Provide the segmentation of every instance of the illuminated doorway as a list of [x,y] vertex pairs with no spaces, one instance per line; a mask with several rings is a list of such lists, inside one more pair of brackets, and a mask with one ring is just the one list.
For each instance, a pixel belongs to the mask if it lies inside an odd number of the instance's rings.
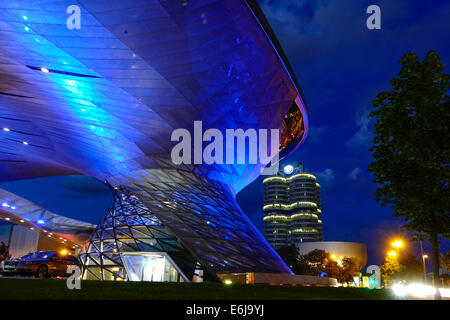
[[130,252],[121,254],[125,269],[127,273],[127,277],[129,281],[140,281],[161,282],[165,281],[176,282],[182,282],[187,281],[186,278],[168,255],[163,252]]

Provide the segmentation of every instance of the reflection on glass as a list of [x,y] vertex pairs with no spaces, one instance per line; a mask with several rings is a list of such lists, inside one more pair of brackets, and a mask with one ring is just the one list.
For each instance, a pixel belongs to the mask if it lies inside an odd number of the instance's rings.
[[283,121],[282,127],[282,131],[279,150],[281,157],[285,156],[288,154],[300,143],[305,132],[304,121],[303,116],[297,104],[293,103],[285,117]]

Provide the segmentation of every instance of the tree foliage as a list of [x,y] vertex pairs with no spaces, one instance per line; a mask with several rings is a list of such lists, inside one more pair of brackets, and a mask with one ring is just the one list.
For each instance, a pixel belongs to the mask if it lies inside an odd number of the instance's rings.
[[418,261],[416,257],[413,253],[407,251],[400,255],[400,270],[398,276],[405,280],[418,280],[422,279],[424,274],[423,271],[423,266],[422,262]]
[[442,268],[443,268],[448,272],[450,272],[450,251],[446,251],[448,252],[444,254],[442,252],[441,256],[440,261],[441,259],[441,264]]
[[355,259],[347,257],[342,257],[338,262],[330,258],[330,254],[323,250],[316,249],[304,255],[298,255],[298,250],[294,245],[277,249],[279,255],[292,270],[296,274],[318,276],[323,272],[324,272],[330,277],[336,278],[339,282],[346,282],[353,281],[353,277],[359,275],[359,270],[357,265]]
[[400,270],[400,266],[397,259],[395,257],[387,256],[385,262],[385,263],[380,266],[381,276],[382,280],[384,281],[388,281],[394,278],[394,276],[398,274]]
[[299,253],[298,252],[298,248],[294,245],[289,245],[291,246],[286,246],[276,249],[276,251],[283,261],[292,269],[294,269],[298,262],[298,257]]
[[9,247],[3,242],[1,242],[0,245],[0,262],[4,260],[6,260],[10,258],[11,256],[9,253]]
[[318,276],[321,272],[325,271],[328,259],[328,253],[322,250],[315,249],[307,254],[300,256],[297,268],[294,272],[298,274],[311,275]]
[[382,279],[385,280],[404,280],[408,281],[415,280],[419,280],[423,278],[423,267],[421,262],[417,260],[416,256],[408,251],[401,254],[399,260],[397,260],[397,257],[387,256],[384,264],[380,266]]
[[359,269],[356,262],[354,258],[344,257],[343,257],[340,262],[341,264],[339,268],[339,273],[336,279],[340,282],[348,282],[353,281],[353,277],[357,276],[359,273]]
[[450,217],[448,211],[450,204],[450,198],[448,182],[450,177],[450,142],[449,127],[450,123],[449,76],[443,72],[444,65],[436,51],[430,51],[421,63],[414,52],[406,53],[400,61],[401,67],[397,77],[389,80],[393,90],[380,93],[373,102],[375,110],[369,115],[376,119],[374,144],[372,149],[374,161],[370,165],[368,171],[373,173],[373,181],[379,186],[375,193],[376,199],[381,205],[391,207],[395,216],[404,218],[404,228],[424,235],[431,240],[433,247],[433,268],[438,262],[438,236],[449,239],[450,235]]

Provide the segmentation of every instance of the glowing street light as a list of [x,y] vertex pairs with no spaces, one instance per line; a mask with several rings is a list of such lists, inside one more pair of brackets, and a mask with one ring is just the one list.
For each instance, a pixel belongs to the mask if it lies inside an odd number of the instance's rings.
[[398,240],[396,242],[395,240],[392,244],[392,246],[396,247],[397,249],[403,246],[403,245],[402,241]]
[[335,254],[331,254],[330,256],[332,260],[336,260],[336,255]]
[[390,251],[387,253],[388,255],[389,256],[395,257],[397,255],[395,251]]
[[398,259],[399,257],[399,248],[403,246],[403,242],[401,240],[397,240],[393,242],[392,241],[391,245],[396,248],[397,254]]
[[425,283],[426,281],[426,266],[425,259],[428,259],[428,255],[424,254],[425,255],[422,255],[423,264],[424,278]]

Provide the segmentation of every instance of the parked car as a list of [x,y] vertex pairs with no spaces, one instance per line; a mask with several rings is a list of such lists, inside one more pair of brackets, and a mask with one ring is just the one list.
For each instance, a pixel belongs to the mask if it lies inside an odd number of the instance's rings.
[[81,268],[81,265],[77,257],[69,254],[64,251],[60,252],[52,251],[41,251],[28,254],[19,259],[10,259],[3,261],[2,271],[2,275],[6,276],[21,275],[28,275],[43,278],[51,276],[69,276],[67,270],[70,265],[75,265]]

